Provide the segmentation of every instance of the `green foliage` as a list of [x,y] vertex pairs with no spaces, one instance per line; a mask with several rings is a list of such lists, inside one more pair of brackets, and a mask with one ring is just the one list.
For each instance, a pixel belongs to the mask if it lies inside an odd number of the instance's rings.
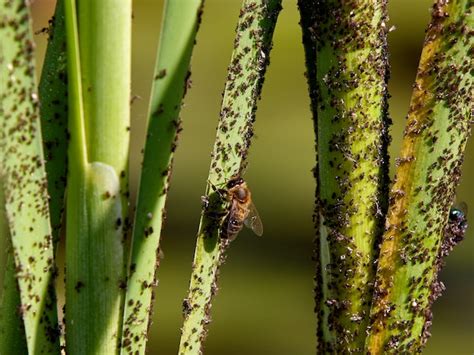
[[[134,214],[129,209],[128,167],[129,153],[132,1],[58,0],[54,19],[50,21],[48,48],[37,96],[29,2],[24,0],[0,0],[0,248],[6,256],[3,290],[0,301],[0,354],[57,354],[61,353],[55,291],[55,249],[60,233],[66,196],[66,283],[65,344],[67,354],[145,354],[160,256],[160,238],[177,139],[181,130],[180,109],[189,84],[189,69],[204,0],[167,1],[154,71],[140,184]],[[316,145],[316,247],[316,303],[319,353],[418,353],[428,339],[432,304],[444,288],[437,278],[444,257],[463,236],[467,225],[448,219],[472,122],[472,30],[474,23],[472,0],[435,0],[413,92],[400,158],[396,159],[396,181],[388,194],[387,31],[386,0],[299,1]],[[188,294],[183,303],[184,320],[178,354],[202,354],[219,269],[234,238],[227,231],[237,202],[227,183],[244,175],[258,105],[282,0],[243,0],[225,87],[199,227]]]
[[4,267],[5,267],[3,288],[0,301],[0,354],[27,353],[27,345],[25,335],[25,331],[21,315],[18,311],[21,306],[20,295],[16,278],[12,246],[10,238],[8,222],[6,217],[5,204],[3,189],[0,189],[0,240],[2,244],[3,256],[6,260]]
[[429,336],[432,302],[439,295],[441,288],[436,279],[438,257],[450,208],[454,199],[456,187],[459,181],[465,146],[471,130],[472,118],[472,47],[474,43],[472,32],[474,21],[472,2],[468,0],[443,1],[437,0],[432,8],[432,19],[427,31],[410,106],[401,154],[397,161],[396,178],[390,193],[390,203],[387,216],[386,229],[381,247],[371,317],[371,325],[366,349],[370,354],[389,353],[412,353],[419,352]]
[[336,0],[317,4],[303,1],[299,2],[313,115],[316,139],[317,165],[314,171],[317,182],[315,222],[319,235],[316,242],[316,256],[317,264],[315,298],[319,333],[318,346],[320,352],[340,352],[361,353],[364,346],[370,302],[372,295],[376,255],[374,246],[381,236],[387,195],[388,171],[387,144],[388,140],[387,95],[386,81],[388,70],[386,47],[387,22],[385,1],[371,1],[361,0],[348,2]]
[[48,191],[50,198],[49,203],[51,224],[53,231],[53,238],[55,242],[58,240],[61,227],[61,220],[64,208],[64,201],[66,182],[67,157],[67,68],[64,9],[64,2],[60,0],[57,3],[55,13],[48,29],[49,38],[39,86],[41,124],[46,163],[46,173],[48,181]]
[[[0,164],[5,200],[6,215],[13,248],[13,255],[15,263],[15,274],[19,287],[21,304],[19,308],[24,323],[28,352],[32,354],[59,352],[59,338],[53,277],[55,271],[53,243],[49,217],[47,184],[44,163],[39,115],[39,104],[36,86],[34,51],[29,10],[25,1],[0,1],[0,36],[1,40],[0,55],[0,119],[1,133],[0,137],[1,159]],[[7,275],[7,295],[11,296],[16,285]],[[8,325],[18,329],[18,325],[14,324]],[[8,319],[14,321],[15,317]]]
[[164,210],[178,134],[181,130],[181,122],[179,116],[182,99],[188,86],[189,67],[201,13],[202,0],[195,0],[185,3],[168,1],[165,8],[161,38],[156,61],[149,111],[148,130],[133,230],[132,249],[125,305],[122,341],[122,353],[145,353],[153,296],[153,288],[156,283],[156,272],[159,262],[159,244],[164,215]]
[[260,95],[271,46],[273,32],[281,6],[280,0],[264,1],[252,1],[244,0],[241,9],[231,62],[229,66],[221,111],[208,179],[206,200],[204,204],[198,235],[188,296],[183,303],[184,320],[179,351],[180,354],[200,354],[210,318],[211,299],[216,290],[216,280],[218,268],[224,257],[224,251],[229,241],[220,237],[224,220],[230,206],[227,200],[222,198],[215,187],[224,187],[230,179],[240,175],[244,167],[253,132],[257,102]]
[[66,287],[66,349],[69,354],[83,354],[87,353],[108,354],[117,353],[120,341],[122,313],[121,306],[123,302],[125,278],[124,233],[124,221],[127,214],[128,185],[127,181],[130,73],[131,1],[119,4],[113,1],[80,1],[79,6],[79,15],[76,20],[76,1],[68,0],[65,4],[69,89],[69,128],[70,134],[67,200]]

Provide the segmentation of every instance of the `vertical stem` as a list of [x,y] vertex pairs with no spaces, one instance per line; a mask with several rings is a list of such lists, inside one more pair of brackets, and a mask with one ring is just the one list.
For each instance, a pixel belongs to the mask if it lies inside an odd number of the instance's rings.
[[231,62],[229,67],[215,143],[210,168],[207,187],[208,200],[203,209],[198,233],[188,296],[183,302],[184,318],[179,354],[200,354],[210,320],[211,297],[216,293],[216,280],[218,268],[224,257],[224,248],[229,241],[220,239],[223,220],[230,207],[209,184],[222,187],[233,177],[240,175],[245,164],[252,136],[258,99],[260,95],[270,52],[273,32],[281,6],[281,0],[244,0],[241,8]]
[[191,56],[201,15],[202,0],[195,0],[183,2],[170,0],[166,2],[163,18],[163,24],[156,62],[150,103],[148,128],[134,224],[129,276],[126,294],[121,354],[145,354],[147,336],[153,305],[153,288],[156,284],[156,274],[159,262],[159,245],[164,216],[164,210],[172,167],[173,156],[176,149],[178,135],[181,130],[181,121],[179,117],[182,99],[187,89]]
[[76,21],[76,1],[67,0],[65,6],[68,55],[69,99],[69,128],[71,136],[69,147],[69,167],[67,199],[66,290],[66,345],[68,354],[98,353],[103,354],[117,354],[120,340],[125,277],[124,236],[124,224],[128,206],[128,160],[129,132],[131,9],[131,1],[80,1],[79,6],[79,17]]
[[386,1],[355,0],[351,1],[332,0],[311,2],[299,1],[306,58],[307,71],[317,144],[317,166],[314,171],[317,181],[316,209],[315,218],[318,237],[316,241],[317,281],[315,298],[318,321],[318,346],[320,351],[326,353],[361,353],[364,345],[375,270],[376,244],[382,233],[384,212],[387,199],[388,169],[387,145],[388,141],[387,88],[388,67],[386,49]]
[[[131,48],[131,35],[132,1],[103,0],[99,1],[89,0],[80,0],[78,4],[78,21],[80,54],[85,120],[86,140],[89,162],[97,161],[112,166],[120,178],[122,202],[126,207],[128,203],[128,166],[130,115]],[[124,216],[127,216],[127,208],[123,208]]]
[[14,272],[19,286],[21,303],[19,310],[23,320],[29,354],[50,353],[59,352],[59,336],[54,285],[54,249],[50,224],[47,184],[44,162],[35,71],[34,46],[28,1],[19,0],[9,1],[1,0],[0,6],[0,166],[2,177],[2,186],[5,198],[5,207],[15,264]]
[[371,326],[365,349],[370,354],[391,353],[417,353],[421,351],[431,316],[430,307],[434,282],[436,278],[438,254],[449,212],[460,176],[465,145],[471,130],[472,118],[472,56],[474,16],[472,0],[436,0],[432,10],[432,19],[427,31],[410,105],[401,154],[397,161],[396,178],[390,193],[390,202],[377,272],[374,301],[371,311]]

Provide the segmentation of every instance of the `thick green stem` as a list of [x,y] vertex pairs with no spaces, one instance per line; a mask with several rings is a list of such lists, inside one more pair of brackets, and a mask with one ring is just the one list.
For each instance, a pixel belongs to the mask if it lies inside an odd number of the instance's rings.
[[68,354],[118,354],[122,317],[122,306],[125,282],[124,267],[124,221],[127,214],[128,198],[127,170],[129,135],[128,131],[129,123],[131,1],[121,2],[111,1],[80,1],[79,6],[80,19],[76,20],[76,1],[66,0],[65,7],[69,88],[69,129],[70,133],[68,189],[67,194],[66,293],[66,344]]
[[[86,0],[78,2],[78,18],[80,54],[84,107],[86,139],[88,158],[90,162],[101,162],[111,166],[120,177],[122,201],[125,207],[128,203],[128,166],[130,115],[131,48],[131,35],[132,1],[100,0],[102,1]],[[122,212],[127,216],[127,207]]]
[[472,63],[473,30],[474,22],[472,0],[436,0],[432,12],[432,19],[427,31],[426,36],[410,106],[401,155],[397,162],[396,178],[390,194],[390,202],[377,272],[374,301],[371,311],[371,325],[365,351],[372,354],[391,353],[419,353],[427,337],[423,335],[431,321],[430,307],[434,282],[436,278],[438,254],[449,212],[460,176],[464,150],[471,129],[472,117],[472,90],[473,86]]
[[26,1],[17,0],[9,1],[1,0],[0,5],[0,134],[2,180],[5,196],[5,207],[13,249],[13,255],[15,263],[15,275],[19,286],[21,303],[19,310],[22,315],[29,354],[50,353],[59,353],[59,337],[54,286],[54,254],[48,205],[48,195],[39,118],[39,103],[36,88],[34,45],[30,20],[30,10]]
[[318,346],[321,353],[359,353],[363,350],[375,272],[376,244],[383,232],[383,219],[387,201],[388,168],[387,145],[388,141],[387,88],[388,67],[386,49],[387,22],[385,1],[354,0],[350,1],[333,0],[311,2],[299,1],[311,102],[315,122],[317,165],[314,172],[317,179],[316,208],[315,219],[318,237],[316,241],[316,293],[315,298],[318,321]]
[[153,288],[156,284],[156,273],[159,262],[159,245],[164,216],[164,210],[171,173],[173,156],[176,148],[178,134],[182,128],[179,116],[182,99],[188,86],[189,67],[201,13],[202,0],[194,0],[186,2],[166,1],[160,44],[157,55],[149,111],[149,120],[140,185],[134,222],[132,248],[129,276],[126,294],[121,354],[145,354],[148,329],[153,306]]
[[260,0],[256,1],[244,0],[241,8],[232,57],[228,73],[208,180],[205,202],[199,228],[188,296],[183,303],[184,320],[180,345],[179,354],[200,354],[210,318],[211,299],[216,290],[216,280],[218,268],[224,257],[224,248],[229,242],[225,239],[221,239],[221,232],[223,228],[223,222],[230,206],[214,187],[223,188],[230,179],[241,174],[245,164],[252,136],[258,99],[260,95],[271,47],[273,32],[281,6],[280,0]]

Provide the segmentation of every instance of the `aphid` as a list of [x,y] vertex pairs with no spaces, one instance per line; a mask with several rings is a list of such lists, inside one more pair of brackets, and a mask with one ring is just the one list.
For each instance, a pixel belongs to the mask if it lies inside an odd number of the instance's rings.
[[230,241],[234,240],[244,225],[252,230],[256,235],[261,236],[263,233],[263,226],[260,218],[251,198],[251,193],[245,181],[241,177],[237,177],[230,180],[227,184],[227,195],[231,205],[230,210],[225,220],[224,225],[223,236]]

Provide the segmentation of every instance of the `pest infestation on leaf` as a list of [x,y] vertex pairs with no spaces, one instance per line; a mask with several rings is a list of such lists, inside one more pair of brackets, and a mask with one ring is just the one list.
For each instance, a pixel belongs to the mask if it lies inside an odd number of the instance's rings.
[[454,247],[456,245],[464,239],[465,235],[468,225],[468,221],[467,217],[468,209],[466,202],[461,202],[461,203],[453,205],[450,210],[447,224],[445,230],[444,239],[442,244],[442,248],[440,252],[442,257],[448,256],[447,255]]
[[[166,218],[166,206],[178,137],[187,118],[180,113],[191,82],[190,64],[205,0],[165,1],[161,31],[147,115],[143,159],[135,185],[131,157],[131,106],[139,98],[132,84],[132,1],[57,0],[54,17],[37,34],[49,34],[39,86],[35,76],[35,42],[31,14],[37,11],[28,0],[0,0],[0,182],[0,243],[5,240],[5,272],[0,298],[0,354],[69,353],[144,354],[151,334],[159,265],[164,256],[160,240]],[[421,0],[433,3],[408,114],[393,181],[389,178],[392,108],[388,108],[390,71],[387,34],[395,28],[389,23],[388,1],[350,0],[298,1],[314,133],[315,187],[304,196],[313,201],[314,245],[307,239],[314,256],[314,307],[306,310],[316,314],[316,353],[370,354],[421,353],[430,335],[433,302],[446,290],[440,275],[448,255],[465,237],[468,226],[466,203],[452,205],[460,179],[465,148],[472,126],[472,0]],[[242,0],[225,86],[198,230],[188,292],[182,303],[183,323],[178,353],[182,355],[204,353],[204,341],[207,335],[220,272],[230,247],[245,225],[260,237],[264,229],[245,178],[259,102],[282,0]],[[290,259],[274,252],[294,242],[293,238],[277,238],[270,248],[260,248],[247,255],[265,264],[264,252],[283,268]],[[251,286],[251,279],[260,268],[238,268],[246,283],[233,278],[234,287]],[[290,346],[287,337],[272,337],[272,345],[280,348]],[[294,221],[279,232],[288,237],[300,223]],[[285,154],[291,153],[286,141],[274,142],[285,149],[277,161],[285,161]],[[239,299],[259,297],[258,291],[249,287]],[[263,294],[266,307],[257,307],[268,314],[273,298]],[[182,206],[177,216],[183,228],[187,206]],[[64,270],[64,287],[56,287],[60,269]],[[305,329],[303,324],[292,330],[282,329],[285,335]],[[285,120],[301,134],[299,121]],[[292,308],[304,303],[285,298]],[[281,272],[271,273],[281,286]],[[304,116],[283,110],[282,116]],[[57,250],[64,251],[64,260],[57,258]],[[273,117],[269,124],[275,127],[279,117]],[[173,238],[181,243],[193,239]]]

